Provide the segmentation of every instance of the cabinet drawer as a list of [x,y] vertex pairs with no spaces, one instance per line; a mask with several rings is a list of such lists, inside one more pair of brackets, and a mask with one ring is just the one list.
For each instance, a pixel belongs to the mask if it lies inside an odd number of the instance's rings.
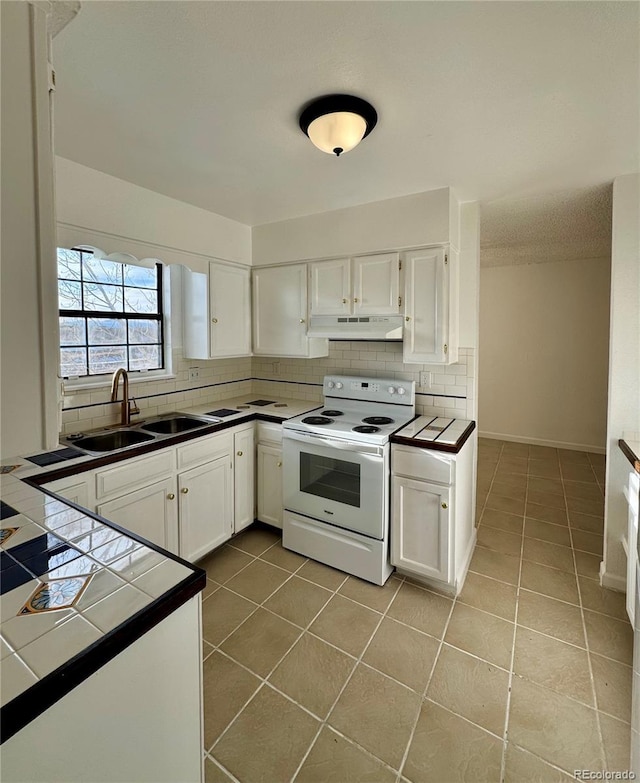
[[96,472],[96,498],[98,499],[142,486],[172,473],[175,469],[174,449],[165,449],[151,456],[138,459],[127,460],[116,467]]
[[225,454],[230,454],[233,448],[233,436],[232,431],[227,431],[222,433],[196,439],[186,445],[177,448],[177,462],[178,470],[182,470],[209,461]]
[[269,443],[282,444],[282,425],[280,424],[261,422],[257,422],[257,443]]
[[429,451],[417,448],[398,446],[393,446],[391,467],[393,474],[400,475],[447,485],[452,484],[454,479],[454,461],[451,457],[436,451]]

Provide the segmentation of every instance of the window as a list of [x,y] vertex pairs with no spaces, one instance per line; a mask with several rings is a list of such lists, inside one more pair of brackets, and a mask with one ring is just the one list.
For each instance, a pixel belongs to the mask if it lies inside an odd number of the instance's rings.
[[162,264],[156,264],[155,268],[148,268],[95,258],[89,250],[58,248],[58,282],[60,333],[60,376],[65,377],[80,377],[110,374],[121,366],[130,371],[155,370],[164,368],[162,288]]

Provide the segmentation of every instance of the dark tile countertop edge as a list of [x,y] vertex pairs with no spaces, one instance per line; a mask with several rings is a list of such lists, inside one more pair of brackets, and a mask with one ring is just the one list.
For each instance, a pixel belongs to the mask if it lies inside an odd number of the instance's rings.
[[623,439],[619,439],[618,444],[621,450],[625,456],[631,464],[636,472],[640,473],[640,456],[636,454],[627,442]]
[[396,434],[392,435],[390,439],[391,443],[432,450],[458,454],[476,427],[475,421],[471,421],[458,439],[455,444],[438,443],[437,441],[428,441],[417,438],[406,437]]
[[[191,570],[190,575],[133,615],[24,691],[0,709],[0,746],[76,687],[204,589],[206,585],[206,572],[202,569],[113,522],[38,485],[37,478],[52,482],[51,473],[21,479],[21,480],[73,508],[80,510],[83,514],[119,531],[149,548]],[[83,470],[87,462],[75,467]]]

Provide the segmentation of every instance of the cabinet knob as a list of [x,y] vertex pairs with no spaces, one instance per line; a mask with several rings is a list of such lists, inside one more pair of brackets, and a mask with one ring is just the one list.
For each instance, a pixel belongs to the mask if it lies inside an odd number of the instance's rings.
[[447,509],[448,508],[448,504],[445,502],[444,501],[441,505],[443,509]]
[[170,493],[167,495],[167,499],[172,500],[176,499],[175,498],[175,494],[174,493]]
[[238,451],[237,454],[237,456],[243,456],[243,452],[242,451]]
[[359,301],[358,298],[354,298],[354,303],[357,303]]
[[216,324],[217,322],[218,324],[218,319],[216,318],[212,318],[212,323]]
[[410,321],[410,317],[408,316],[406,316],[405,319],[406,322],[409,322]]
[[304,324],[305,323],[305,319],[301,318],[299,321],[300,324]]
[[349,300],[347,298],[343,298],[342,301],[343,305],[344,304],[348,303]]
[[280,461],[277,462],[277,467],[282,467],[282,462]]
[[185,487],[181,489],[181,493],[183,494],[187,494],[189,491],[190,490],[186,487]]

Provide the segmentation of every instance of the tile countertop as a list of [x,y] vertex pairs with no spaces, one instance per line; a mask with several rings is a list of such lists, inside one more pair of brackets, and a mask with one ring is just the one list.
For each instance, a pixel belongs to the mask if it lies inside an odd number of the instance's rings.
[[475,421],[428,416],[419,416],[391,437],[391,442],[416,447],[425,448],[452,453],[458,453],[476,427]]
[[[73,474],[94,467],[102,458],[80,454],[76,458],[58,460],[48,465],[36,465],[24,457],[3,460],[3,465],[17,465],[11,472],[0,475],[0,637],[1,669],[0,698],[3,742],[204,587],[204,571],[141,539],[114,527],[37,486],[24,481],[59,472],[62,466]],[[261,419],[280,421],[320,407],[318,402],[279,398],[266,405],[251,405],[258,395],[248,395],[178,409],[177,413],[205,414],[220,409],[237,409],[237,413],[223,418],[206,432],[226,428],[259,415]],[[167,447],[184,437],[155,442],[155,448]],[[135,455],[127,450],[116,457],[121,460]],[[189,433],[189,438],[205,434],[201,431]],[[59,446],[39,455],[61,450]]]
[[9,474],[0,476],[0,670],[1,742],[5,741],[205,587],[205,572],[161,549],[103,523],[90,512],[85,513],[62,500]]
[[640,474],[640,441],[625,439],[621,439],[617,442],[620,448],[635,470]]

